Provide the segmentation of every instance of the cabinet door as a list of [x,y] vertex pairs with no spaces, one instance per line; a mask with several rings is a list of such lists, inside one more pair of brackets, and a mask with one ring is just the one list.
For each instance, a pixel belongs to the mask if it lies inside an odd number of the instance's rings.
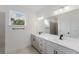
[[38,37],[32,36],[31,40],[32,46],[36,48],[37,49],[39,49],[39,41]]
[[32,47],[33,45],[35,48],[36,43],[35,45],[36,38],[35,40],[35,36],[31,35],[31,41]]
[[48,45],[46,47],[46,54],[54,54],[54,48]]
[[[46,41],[46,45],[45,43],[46,47],[46,53],[49,54],[63,54],[65,53],[57,48],[59,47],[55,44],[51,44],[50,42]],[[53,42],[52,41],[52,43],[53,43]]]
[[43,38],[42,44],[43,42],[42,47],[42,53],[45,54],[46,54],[46,50],[47,44],[46,46],[46,42]]
[[63,52],[54,48],[55,47],[48,46],[47,50],[47,54],[65,54]]
[[36,36],[35,47],[38,51],[39,49],[39,38],[37,37]]
[[43,53],[43,39],[40,39],[39,37],[39,49],[40,53]]
[[45,54],[45,43],[44,39],[40,38],[39,39],[39,51],[40,53]]

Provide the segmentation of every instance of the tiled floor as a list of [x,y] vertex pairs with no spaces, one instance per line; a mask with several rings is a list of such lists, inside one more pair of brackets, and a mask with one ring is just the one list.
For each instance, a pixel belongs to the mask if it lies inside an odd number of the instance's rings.
[[38,50],[36,50],[32,47],[29,47],[21,50],[15,51],[17,52],[13,52],[10,54],[38,54],[40,53],[36,51]]

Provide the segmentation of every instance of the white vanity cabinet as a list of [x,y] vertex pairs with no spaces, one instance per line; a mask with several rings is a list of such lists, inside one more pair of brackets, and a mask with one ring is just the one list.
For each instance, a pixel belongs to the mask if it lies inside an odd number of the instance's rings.
[[[78,52],[75,50],[67,47],[63,45],[58,44],[60,43],[55,43],[55,41],[51,41],[45,38],[45,39],[41,37],[33,35],[32,36],[31,40],[32,42],[32,46],[37,49],[40,53],[45,54],[79,54],[79,52]],[[52,38],[52,40],[53,40],[53,39]]]
[[38,38],[39,40],[39,49],[38,49],[40,53],[45,54],[45,43],[44,39]]
[[54,48],[48,45],[46,45],[46,54],[54,54]]
[[49,54],[65,54],[65,53],[61,51],[56,48],[51,46],[47,46],[47,50],[46,53]]
[[31,35],[31,45],[34,46],[36,45],[36,42],[35,44],[36,40],[34,35]]
[[56,47],[52,47],[56,45],[53,44],[51,47],[50,42],[47,41],[47,40],[34,36],[32,36],[32,41],[31,39],[32,43],[32,46],[37,49],[40,53],[45,54],[59,54],[62,53],[58,50],[54,48]]
[[36,39],[35,42],[36,46],[35,47],[38,51],[39,49],[39,38],[37,37],[34,38]]
[[46,42],[46,53],[49,54],[64,54],[64,52],[60,51],[58,48],[57,44],[47,41]]
[[37,36],[31,35],[31,42],[32,46],[38,50],[39,48],[39,39],[37,38],[35,37]]
[[43,54],[44,52],[45,54],[45,46],[44,39],[42,39],[33,35],[30,37],[32,37],[31,40],[32,46],[38,50],[39,52]]
[[42,39],[39,38],[39,52],[42,53],[43,51],[43,44]]
[[60,49],[54,48],[54,54],[65,54],[65,52],[58,50]]

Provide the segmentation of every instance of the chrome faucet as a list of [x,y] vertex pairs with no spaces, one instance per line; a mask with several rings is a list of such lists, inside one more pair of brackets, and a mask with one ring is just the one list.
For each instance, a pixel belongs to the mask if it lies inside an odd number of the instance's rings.
[[62,39],[63,35],[62,33],[60,36],[60,40],[63,40],[63,37]]
[[39,34],[42,34],[44,32],[39,32]]

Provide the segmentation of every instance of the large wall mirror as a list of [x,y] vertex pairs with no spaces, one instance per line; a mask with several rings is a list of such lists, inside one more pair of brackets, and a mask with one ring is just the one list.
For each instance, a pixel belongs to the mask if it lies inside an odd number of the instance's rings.
[[55,16],[51,16],[47,18],[49,20],[50,28],[49,26],[50,32],[50,34],[59,35],[63,34],[64,36],[74,38],[79,38],[79,9],[76,9],[74,10],[60,14]]
[[79,9],[77,9],[66,13],[64,13],[58,16],[58,33],[59,35],[62,34],[68,37],[79,38]]
[[52,12],[55,12],[51,14],[53,15],[49,15],[47,14],[46,18],[45,16],[41,18],[43,18],[44,19],[39,22],[39,25],[40,23],[39,29],[40,27],[39,32],[48,33],[54,35],[61,35],[62,34],[67,37],[78,38],[79,38],[79,6],[65,6],[67,7],[63,7]]

